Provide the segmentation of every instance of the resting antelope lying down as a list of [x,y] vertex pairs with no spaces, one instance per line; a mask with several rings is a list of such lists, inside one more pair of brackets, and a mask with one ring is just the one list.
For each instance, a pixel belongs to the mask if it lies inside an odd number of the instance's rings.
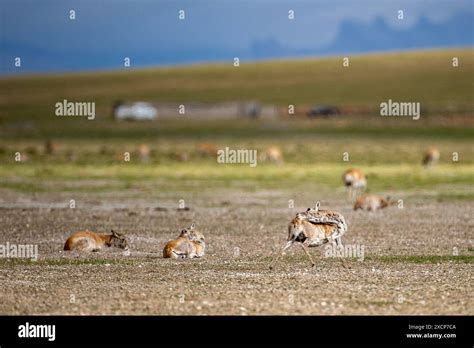
[[[288,227],[288,233],[287,242],[279,254],[275,258],[269,267],[272,269],[277,261],[286,250],[292,246],[295,242],[299,243],[311,262],[313,268],[315,263],[307,248],[310,247],[316,247],[327,243],[331,243],[336,246],[340,253],[343,249],[341,238],[347,230],[347,226],[344,218],[340,213],[333,211],[319,209],[320,204],[318,200],[315,208],[308,208],[308,210],[302,213],[298,213],[294,219],[290,223]],[[344,261],[340,258],[344,267],[345,267]]]
[[64,250],[75,250],[88,252],[93,251],[98,251],[106,247],[116,247],[128,250],[128,241],[125,236],[112,230],[110,234],[101,234],[93,232],[87,230],[85,231],[79,231],[72,234],[67,240],[64,246]]
[[363,210],[373,211],[385,208],[391,205],[397,204],[397,202],[392,200],[389,196],[385,198],[381,196],[373,194],[368,194],[358,197],[353,207],[354,210],[362,209]]
[[178,238],[173,240],[168,241],[164,248],[163,253],[163,258],[175,258],[179,259],[190,258],[196,258],[204,256],[205,250],[205,239],[203,234],[195,229],[195,225],[194,223],[188,228],[182,230]]

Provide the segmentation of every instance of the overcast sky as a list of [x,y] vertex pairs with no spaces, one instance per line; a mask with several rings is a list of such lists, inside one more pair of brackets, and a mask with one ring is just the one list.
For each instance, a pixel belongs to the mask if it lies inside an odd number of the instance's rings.
[[[362,22],[369,22],[377,17],[382,17],[390,26],[407,30],[422,17],[440,23],[459,13],[473,12],[474,0],[332,0],[322,1],[222,0],[157,1],[143,0],[1,0],[1,20],[0,43],[3,47],[2,66],[9,64],[10,56],[18,52],[42,63],[47,71],[48,57],[52,63],[55,57],[71,54],[77,56],[92,56],[95,62],[101,54],[106,56],[115,51],[132,57],[136,54],[145,55],[149,52],[187,52],[221,50],[238,52],[250,48],[255,42],[271,39],[291,48],[318,48],[330,43],[335,37],[342,22],[350,19]],[[294,21],[287,20],[289,9],[296,11]],[[178,12],[181,8],[186,14],[186,20],[178,20]],[[70,20],[68,14],[71,9],[76,11],[76,20]],[[396,19],[399,9],[404,11],[404,21]],[[202,60],[205,54],[194,59]],[[87,67],[96,64],[90,61]],[[97,62],[98,67],[106,65]],[[189,57],[188,61],[193,61],[193,57]],[[144,62],[147,57],[141,57]],[[157,64],[161,63],[157,57]]]

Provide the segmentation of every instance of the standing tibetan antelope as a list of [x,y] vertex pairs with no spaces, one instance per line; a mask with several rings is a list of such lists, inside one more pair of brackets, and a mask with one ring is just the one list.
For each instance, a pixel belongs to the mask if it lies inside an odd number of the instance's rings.
[[139,157],[142,162],[147,162],[151,159],[150,158],[151,151],[148,145],[144,144],[140,144],[138,148],[138,153]]
[[358,193],[366,189],[367,183],[366,178],[362,171],[358,169],[351,168],[344,172],[342,179],[344,183],[348,190],[349,200],[354,201]]
[[75,250],[88,252],[93,251],[98,251],[106,247],[117,247],[123,249],[128,250],[128,242],[127,238],[123,235],[112,230],[110,234],[101,234],[93,232],[87,230],[85,231],[79,231],[72,234],[67,240],[64,246],[64,250]]
[[440,156],[440,152],[435,148],[431,148],[427,150],[423,158],[422,165],[428,168],[435,164],[439,161]]
[[261,157],[262,160],[267,161],[273,163],[277,165],[282,165],[284,162],[282,153],[279,147],[275,146],[269,146],[265,151]]
[[[310,247],[316,247],[328,243],[333,244],[341,253],[343,249],[341,238],[347,230],[347,225],[343,216],[338,212],[327,210],[319,210],[320,204],[319,200],[314,208],[308,208],[304,213],[298,213],[294,219],[290,223],[288,227],[288,233],[287,242],[283,248],[270,265],[270,269],[273,269],[274,265],[284,252],[296,242],[300,243],[303,250],[310,260],[312,267],[314,267],[315,263],[307,248]],[[345,267],[344,261],[340,258],[344,267]]]

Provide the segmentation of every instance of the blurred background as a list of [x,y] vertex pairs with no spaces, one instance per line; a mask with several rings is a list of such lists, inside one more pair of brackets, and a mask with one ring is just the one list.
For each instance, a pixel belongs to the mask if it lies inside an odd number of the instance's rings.
[[[40,258],[33,266],[28,260],[0,259],[4,279],[0,312],[10,314],[407,314],[472,314],[472,286],[465,280],[472,278],[474,175],[474,16],[473,1],[429,0],[233,1],[1,0],[0,9],[0,242],[39,244]],[[366,246],[366,262],[351,261],[352,271],[341,268],[320,249],[313,252],[319,264],[310,272],[304,253],[293,247],[276,271],[267,271],[272,256],[284,243],[288,221],[319,199],[323,208],[338,211],[345,216],[349,229],[343,244]],[[124,257],[120,250],[79,255],[62,251],[65,239],[74,232],[87,229],[100,232],[115,230],[130,237],[132,255]],[[206,235],[206,257],[181,262],[162,259],[162,247],[192,222]],[[366,191],[397,204],[378,212],[354,211],[341,175],[349,168],[358,168],[366,177]],[[258,165],[219,163],[218,152],[225,149],[257,151]],[[381,117],[381,104],[390,101],[420,105],[420,116]],[[71,293],[77,295],[77,303],[70,302]],[[295,293],[295,302],[286,300]]]
[[[197,175],[196,166],[202,169],[202,179],[214,184],[209,174],[216,165],[216,152],[224,147],[257,149],[262,167],[253,171],[243,166],[220,170],[222,175],[244,179],[262,175],[279,180],[294,175],[315,175],[326,184],[339,185],[341,169],[347,166],[379,166],[407,165],[420,166],[426,149],[434,147],[441,152],[440,163],[448,171],[453,169],[453,152],[460,154],[457,173],[431,172],[427,178],[413,177],[412,167],[404,167],[407,175],[402,176],[392,167],[393,174],[372,183],[380,188],[408,186],[419,183],[465,182],[460,166],[473,164],[472,138],[473,134],[474,10],[472,1],[322,1],[88,1],[6,1],[1,4],[0,157],[4,164],[2,176],[27,176],[32,182],[42,175],[42,164],[50,165],[44,175],[66,173],[54,166],[116,165],[122,163],[124,152],[129,152],[138,168],[148,168],[153,179],[159,171],[181,172],[181,178]],[[380,117],[380,104],[389,100],[421,103],[421,117]],[[65,102],[94,103],[95,117],[56,117],[56,104]],[[25,165],[19,174],[13,153],[22,152]],[[4,180],[2,186],[15,187],[20,184]],[[351,154],[350,163],[344,163],[342,153]],[[314,174],[324,168],[328,169],[326,175]],[[84,176],[99,174],[90,169]]]
[[[473,34],[474,11],[472,1],[420,0],[383,1],[363,0],[355,2],[347,0],[325,1],[250,1],[246,0],[228,1],[140,1],[114,0],[94,1],[88,0],[70,1],[48,0],[44,1],[24,0],[20,1],[2,0],[1,73],[65,71],[123,68],[123,57],[129,57],[134,68],[149,65],[170,65],[217,61],[229,61],[236,57],[247,60],[329,55],[449,47],[470,47],[474,43]],[[23,57],[22,69],[16,69],[11,60],[18,56]],[[70,19],[70,10],[75,11],[74,20]]]

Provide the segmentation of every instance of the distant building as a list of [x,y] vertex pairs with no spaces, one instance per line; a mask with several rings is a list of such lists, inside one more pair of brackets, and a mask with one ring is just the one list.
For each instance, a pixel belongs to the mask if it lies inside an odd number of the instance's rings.
[[327,105],[315,105],[308,111],[307,116],[311,117],[324,116],[338,115],[340,114],[340,110],[335,106]]
[[219,120],[245,118],[252,119],[262,118],[267,119],[273,119],[278,117],[278,111],[276,107],[272,106],[263,106],[257,102],[233,102],[211,103],[188,102],[184,103],[152,103],[136,102],[134,103],[118,103],[114,105],[113,112],[114,118],[120,119],[150,120],[155,118],[162,119],[166,119],[189,118],[201,120]]
[[136,102],[129,104],[124,104],[119,102],[114,105],[113,111],[113,115],[115,119],[122,120],[151,120],[155,119],[158,115],[157,109],[153,105],[149,103],[143,102]]

